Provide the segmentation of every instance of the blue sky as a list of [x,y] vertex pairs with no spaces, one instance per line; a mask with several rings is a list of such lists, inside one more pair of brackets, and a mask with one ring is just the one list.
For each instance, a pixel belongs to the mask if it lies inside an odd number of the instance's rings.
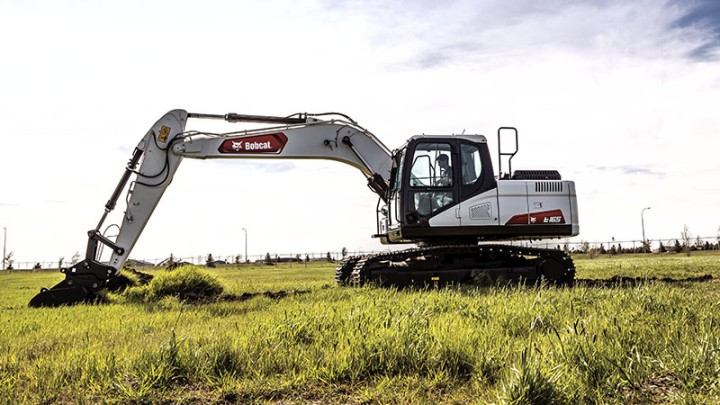
[[[181,108],[194,112],[286,115],[298,112],[339,111],[348,114],[393,149],[418,133],[479,133],[487,135],[494,152],[496,127],[512,124],[520,130],[520,152],[512,164],[515,169],[558,169],[564,178],[576,181],[581,217],[581,240],[632,240],[641,238],[640,213],[644,206],[647,237],[677,238],[686,223],[693,235],[716,236],[718,229],[720,122],[720,7],[715,1],[452,1],[386,2],[376,1],[172,2],[6,1],[0,1],[0,106],[3,110],[0,209],[0,225],[8,228],[8,247],[19,260],[51,260],[85,251],[85,231],[95,226],[134,146],[156,119],[170,109]],[[248,229],[250,254],[312,252],[380,249],[369,236],[375,232],[375,199],[357,170],[330,161],[184,161],[132,255],[139,258],[243,253],[244,227]],[[203,122],[192,129],[235,130]]]

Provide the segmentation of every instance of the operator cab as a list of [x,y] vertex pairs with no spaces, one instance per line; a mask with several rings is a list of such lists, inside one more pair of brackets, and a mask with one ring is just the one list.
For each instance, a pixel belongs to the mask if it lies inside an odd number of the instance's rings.
[[385,221],[381,221],[379,232],[384,243],[402,243],[439,238],[438,229],[430,227],[429,220],[434,217],[446,222],[448,227],[459,226],[459,219],[455,225],[456,215],[451,215],[461,201],[496,187],[496,181],[494,175],[486,138],[480,135],[444,136],[430,136],[424,135],[412,137],[405,146],[395,153],[393,169]]

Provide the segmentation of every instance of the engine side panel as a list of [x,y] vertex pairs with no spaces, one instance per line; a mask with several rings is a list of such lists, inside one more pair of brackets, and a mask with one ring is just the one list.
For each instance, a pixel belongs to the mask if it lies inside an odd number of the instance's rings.
[[576,236],[579,232],[577,209],[574,181],[544,180],[504,180],[498,182],[498,204],[500,208],[499,225],[504,228],[515,230],[507,233],[513,233],[520,237],[524,235],[531,236]]
[[579,234],[578,215],[574,182],[553,180],[499,180],[497,184],[497,188],[480,193],[429,219],[429,228],[413,230],[404,229],[402,233],[409,237],[452,236],[476,236],[481,240],[499,240],[552,237],[569,237]]

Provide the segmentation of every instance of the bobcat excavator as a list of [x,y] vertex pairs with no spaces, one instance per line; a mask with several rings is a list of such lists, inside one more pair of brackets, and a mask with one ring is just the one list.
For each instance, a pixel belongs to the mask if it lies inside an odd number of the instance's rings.
[[[392,151],[372,134],[346,115],[336,113],[314,114],[301,113],[283,117],[230,114],[221,115],[189,113],[183,110],[174,110],[167,113],[152,126],[134,150],[125,171],[107,203],[97,226],[88,232],[88,242],[84,260],[61,270],[66,278],[51,289],[43,289],[29,302],[32,307],[65,305],[90,301],[116,279],[183,158],[329,159],[348,164],[360,170],[367,179],[369,188],[378,195],[376,237],[384,244],[416,244],[413,248],[344,259],[336,269],[335,279],[339,285],[419,285],[476,281],[483,278],[533,280],[545,279],[551,282],[569,284],[573,283],[575,270],[572,260],[563,251],[497,243],[501,241],[570,237],[579,234],[577,201],[574,182],[565,180],[554,170],[520,170],[512,172],[511,160],[518,150],[518,134],[516,128],[504,127],[498,130],[498,175],[494,173],[486,137],[479,135],[420,135],[411,137],[402,147]],[[268,127],[220,134],[185,130],[188,119],[218,119],[230,122],[265,123]],[[126,208],[116,237],[106,236],[99,231],[126,188]],[[501,146],[501,135],[515,141],[507,152]],[[100,261],[103,246],[112,250],[108,261]],[[502,158],[508,160],[508,173],[502,173]]]

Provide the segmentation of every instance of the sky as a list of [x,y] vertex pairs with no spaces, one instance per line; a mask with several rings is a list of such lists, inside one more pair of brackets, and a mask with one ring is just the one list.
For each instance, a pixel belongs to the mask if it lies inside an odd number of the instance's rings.
[[[581,234],[573,241],[641,240],[641,212],[648,239],[678,239],[685,225],[694,236],[714,237],[720,233],[720,158],[720,3],[714,0],[682,1],[499,1],[306,1],[40,1],[0,0],[0,181],[0,224],[7,231],[7,249],[17,261],[56,261],[85,251],[87,230],[95,228],[135,146],[154,122],[169,110],[178,108],[199,113],[236,113],[283,116],[298,112],[338,111],[349,115],[393,150],[415,134],[479,133],[487,136],[494,159],[497,151],[496,129],[501,126],[516,126],[520,135],[519,152],[513,161],[513,169],[556,169],[577,187]],[[184,160],[131,255],[138,259],[244,254],[246,228],[249,256],[385,249],[374,239],[376,199],[359,170],[331,161]],[[233,131],[239,126],[190,120],[187,129]],[[125,205],[121,201],[113,214],[121,215]]]

